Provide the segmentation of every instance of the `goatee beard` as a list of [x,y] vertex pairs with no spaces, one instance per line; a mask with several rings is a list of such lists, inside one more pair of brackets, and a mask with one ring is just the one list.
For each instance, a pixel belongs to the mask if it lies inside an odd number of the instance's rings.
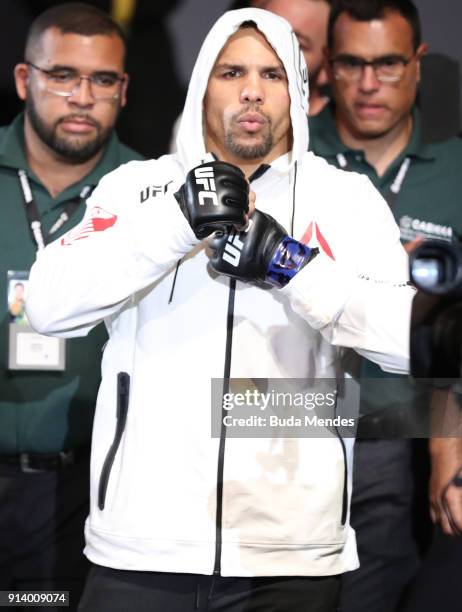
[[273,138],[271,118],[257,110],[249,107],[238,112],[231,119],[231,126],[235,125],[239,117],[245,113],[250,111],[257,112],[265,117],[266,122],[262,139],[259,143],[248,145],[237,142],[231,127],[227,132],[225,136],[225,144],[228,150],[236,157],[245,160],[253,160],[263,158],[269,154],[273,147]]

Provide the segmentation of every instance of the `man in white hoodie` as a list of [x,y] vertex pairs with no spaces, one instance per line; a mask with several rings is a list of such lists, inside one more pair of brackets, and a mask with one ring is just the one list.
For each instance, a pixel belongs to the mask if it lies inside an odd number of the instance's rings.
[[[130,163],[105,177],[88,201],[88,213],[80,226],[42,251],[29,277],[28,319],[40,332],[65,336],[83,335],[103,320],[110,335],[102,360],[103,378],[97,402],[92,445],[91,510],[86,526],[86,554],[94,565],[80,607],[82,611],[170,610],[288,611],[335,612],[341,574],[358,566],[354,533],[348,521],[353,440],[328,431],[323,438],[283,437],[283,430],[266,437],[231,437],[222,414],[222,398],[215,402],[210,381],[221,378],[223,391],[229,399],[230,379],[312,379],[339,376],[342,347],[351,347],[391,371],[405,371],[408,365],[407,342],[412,291],[407,284],[407,262],[389,208],[365,177],[337,170],[308,151],[306,68],[295,36],[286,21],[261,9],[230,11],[218,20],[205,40],[193,73],[178,136],[178,153],[155,160]],[[219,184],[237,181],[216,157],[243,170],[256,197],[257,210],[246,233],[226,230],[212,240],[212,266],[209,261],[208,240],[195,224],[209,203],[231,205]],[[220,422],[218,438],[210,435],[210,409]],[[380,235],[365,230],[380,226]]]

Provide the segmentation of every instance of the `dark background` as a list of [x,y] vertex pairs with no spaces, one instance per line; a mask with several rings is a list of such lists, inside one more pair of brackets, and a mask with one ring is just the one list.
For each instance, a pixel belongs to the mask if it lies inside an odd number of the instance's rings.
[[[159,156],[167,151],[172,126],[182,107],[189,77],[202,40],[216,19],[232,4],[231,0],[138,0],[129,38],[128,69],[131,74],[128,108],[123,113],[119,128],[122,140],[149,156]],[[462,62],[462,45],[460,31],[462,24],[462,3],[458,0],[416,0],[422,19],[424,40],[429,43],[431,56],[426,58],[420,102],[429,120],[425,123],[427,140],[437,140],[459,132],[461,127],[460,73]],[[59,2],[51,0],[1,0],[0,49],[2,60],[0,67],[0,124],[8,123],[20,108],[14,90],[12,71],[14,64],[22,60],[25,36],[31,20],[44,9]],[[110,0],[92,0],[92,4],[109,11],[114,4]]]

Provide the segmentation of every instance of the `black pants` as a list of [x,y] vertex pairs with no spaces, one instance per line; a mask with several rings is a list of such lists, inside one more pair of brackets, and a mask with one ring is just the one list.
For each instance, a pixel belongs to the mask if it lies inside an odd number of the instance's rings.
[[437,528],[434,541],[413,584],[406,604],[401,608],[402,612],[459,612],[462,608],[462,536],[452,537],[444,534]]
[[412,446],[410,440],[358,440],[355,447],[351,515],[351,523],[356,532],[358,545],[358,553],[361,566],[358,570],[344,574],[343,578],[340,611],[345,612],[393,612],[405,589],[419,567],[419,553],[413,530],[412,511],[414,480],[412,465]]
[[333,576],[317,578],[295,577],[241,578],[228,578],[187,574],[125,571],[93,566],[90,571],[85,589],[79,608],[79,612],[126,612],[132,610],[138,612],[186,612],[190,611],[231,612],[336,612],[340,587],[340,576]]
[[[54,471],[23,473],[19,467],[0,465],[0,590],[70,590],[70,607],[55,608],[69,611],[76,610],[90,564],[83,555],[84,539],[84,522],[88,513],[89,477],[89,460],[82,459],[79,463]],[[35,606],[34,610],[42,609]]]

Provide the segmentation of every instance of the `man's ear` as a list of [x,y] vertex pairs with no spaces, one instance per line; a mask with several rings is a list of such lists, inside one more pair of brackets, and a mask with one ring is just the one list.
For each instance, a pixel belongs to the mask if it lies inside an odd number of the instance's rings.
[[124,80],[121,87],[120,104],[121,108],[122,108],[126,105],[127,101],[127,92],[129,81],[129,77],[128,73],[124,73]]
[[420,61],[423,56],[427,54],[429,48],[427,43],[422,43],[418,48],[415,53],[417,65],[417,82],[420,82],[421,78],[421,63]]
[[14,71],[14,75],[15,85],[18,97],[23,101],[25,101],[27,97],[27,85],[29,77],[29,66],[24,63],[20,63],[15,66]]
[[330,49],[328,47],[324,47],[323,50],[323,71],[324,69],[326,76],[327,74],[327,80],[332,82],[333,79],[332,68],[330,61],[331,53],[330,54]]
[[317,77],[315,87],[320,88],[328,84],[330,80],[328,71],[327,70],[324,65],[323,65],[320,70]]

